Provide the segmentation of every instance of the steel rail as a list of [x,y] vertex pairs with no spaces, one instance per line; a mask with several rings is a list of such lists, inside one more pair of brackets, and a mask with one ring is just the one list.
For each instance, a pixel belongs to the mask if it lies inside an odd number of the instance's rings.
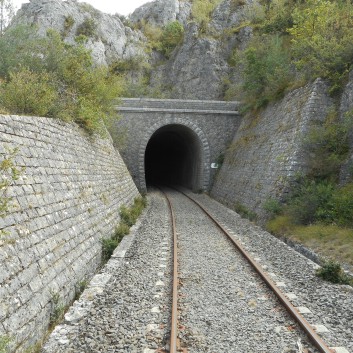
[[203,207],[200,203],[188,195],[184,192],[180,190],[175,190],[181,193],[201,208],[207,215],[222,231],[231,241],[245,258],[251,265],[264,281],[267,285],[274,293],[290,314],[295,320],[302,328],[316,348],[322,353],[334,353],[335,351],[329,348],[320,336],[316,333],[312,327],[308,322],[298,311],[290,302],[281,291],[270,278],[251,257],[238,241],[209,213],[207,209]]
[[170,353],[177,353],[178,349],[177,345],[178,323],[177,313],[178,297],[178,265],[177,242],[177,236],[174,211],[170,200],[165,192],[161,190],[167,200],[171,216],[172,227],[173,237],[173,278],[172,301],[171,323],[170,346]]

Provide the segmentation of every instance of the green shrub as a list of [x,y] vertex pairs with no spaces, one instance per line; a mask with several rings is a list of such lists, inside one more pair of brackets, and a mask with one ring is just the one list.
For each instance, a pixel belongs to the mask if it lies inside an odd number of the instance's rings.
[[271,218],[273,218],[281,213],[281,212],[283,208],[280,202],[277,200],[270,198],[266,200],[263,206],[263,208]]
[[271,233],[278,236],[288,235],[293,227],[293,223],[288,215],[280,215],[278,216],[277,216],[273,219],[269,220],[266,224],[266,230]]
[[191,11],[193,19],[197,22],[202,29],[201,32],[205,32],[207,26],[211,19],[211,16],[216,7],[218,6],[221,1],[222,0],[194,0],[192,4],[192,9]]
[[335,190],[332,197],[332,204],[333,212],[332,210],[333,215],[332,219],[340,225],[343,226],[353,227],[353,182],[346,185]]
[[332,283],[339,284],[351,284],[352,280],[349,276],[345,274],[339,263],[332,261],[328,261],[323,264],[321,268],[317,270],[316,274],[321,278]]
[[173,50],[182,42],[184,35],[184,28],[182,24],[178,21],[174,21],[166,25],[164,29],[163,30],[161,37],[161,49],[164,55],[168,58],[169,58]]
[[121,218],[122,223],[123,222],[130,227],[135,224],[136,220],[136,218],[134,214],[130,209],[125,206],[122,206],[120,209],[119,213]]
[[255,221],[257,218],[257,214],[254,212],[248,209],[243,205],[241,203],[237,202],[234,206],[234,210],[241,216],[250,220],[251,221]]
[[119,244],[119,240],[114,238],[106,238],[108,239],[103,239],[101,240],[102,248],[102,259],[103,263],[107,262],[112,255],[115,249],[118,245]]
[[96,35],[97,25],[94,19],[92,18],[86,17],[82,23],[77,27],[76,34],[78,36],[82,35],[88,37],[95,37]]
[[305,2],[305,7],[298,7],[294,9],[293,14],[294,25],[288,30],[292,37],[292,47],[296,66],[300,71],[304,72],[309,79],[317,77],[328,78],[332,84],[332,91],[334,92],[340,89],[342,78],[345,77],[351,66],[353,53],[353,48],[351,44],[353,41],[353,4],[349,1],[331,1],[309,0]]
[[142,31],[148,40],[147,47],[147,51],[150,52],[151,50],[155,50],[160,51],[161,49],[161,44],[162,32],[163,34],[162,28],[155,26],[145,22],[143,19],[139,24],[139,26]]
[[124,74],[130,71],[138,71],[142,69],[145,65],[144,64],[144,59],[139,57],[132,57],[128,59],[125,59],[117,60],[110,65],[110,69],[113,73],[118,74]]
[[122,91],[123,86],[120,77],[110,73],[108,67],[94,67],[90,52],[81,44],[72,46],[65,43],[57,32],[49,30],[46,38],[40,38],[29,28],[30,37],[24,32],[25,26],[10,31],[0,38],[0,49],[6,49],[0,57],[0,78],[5,80],[0,93],[0,101],[3,106],[7,106],[8,113],[35,115],[45,115],[67,121],[74,121],[83,127],[90,133],[96,132],[104,134],[105,130],[104,122],[109,123],[110,120],[115,118],[114,100]]
[[61,299],[59,293],[53,292],[51,292],[52,297],[51,301],[52,307],[50,315],[49,323],[49,327],[52,328],[62,320],[65,312],[66,308],[61,302]]
[[23,70],[16,72],[10,72],[10,77],[9,82],[2,86],[0,93],[0,104],[13,114],[22,115],[47,116],[52,116],[53,108],[58,98],[58,95],[50,76],[48,73],[36,73],[24,68]]
[[293,19],[292,15],[294,8],[294,3],[290,1],[284,0],[277,0],[275,1],[266,2],[265,7],[265,13],[264,18],[260,26],[261,31],[265,33],[277,33],[286,34],[288,28],[292,27],[293,23]]
[[127,224],[123,223],[120,223],[117,227],[115,231],[114,238],[115,238],[120,242],[124,236],[129,234],[130,230],[130,228]]
[[298,185],[294,188],[286,206],[285,213],[297,224],[309,224],[318,221],[329,223],[333,221],[332,199],[335,188],[335,185],[326,181],[317,181],[304,178],[298,181]]
[[75,22],[74,18],[70,15],[65,17],[64,24],[63,36],[66,37],[74,25]]
[[269,102],[277,99],[282,96],[294,78],[291,68],[290,58],[288,53],[283,46],[283,42],[281,38],[276,36],[265,36],[255,37],[249,46],[243,53],[242,62],[244,66],[243,76],[244,80],[242,87],[243,97],[247,106],[256,109],[266,105]]
[[307,162],[310,169],[307,173],[310,178],[322,180],[328,180],[337,181],[338,176],[342,163],[346,158],[349,151],[348,134],[352,124],[349,120],[343,121],[339,120],[337,112],[333,110],[326,117],[325,122],[311,127],[304,139],[304,147],[307,153],[306,154]]
[[120,222],[117,227],[114,234],[109,238],[101,240],[102,248],[102,261],[103,263],[107,262],[113,253],[115,249],[119,244],[125,235],[129,234],[130,227],[135,224],[137,219],[140,215],[145,207],[147,202],[144,197],[138,197],[134,199],[134,203],[132,207],[128,208],[125,206],[121,206],[119,213],[121,218]]
[[86,288],[88,284],[88,281],[84,279],[80,281],[75,285],[75,300],[78,300],[80,296]]

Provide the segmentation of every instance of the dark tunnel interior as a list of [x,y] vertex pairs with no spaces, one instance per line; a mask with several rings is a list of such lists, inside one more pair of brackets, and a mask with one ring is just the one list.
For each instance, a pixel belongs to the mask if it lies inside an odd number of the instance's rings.
[[199,187],[200,163],[201,159],[200,152],[200,145],[198,137],[194,132],[185,126],[177,125],[168,125],[156,131],[152,136],[147,145],[145,153],[145,175],[147,185],[180,185],[196,191]]

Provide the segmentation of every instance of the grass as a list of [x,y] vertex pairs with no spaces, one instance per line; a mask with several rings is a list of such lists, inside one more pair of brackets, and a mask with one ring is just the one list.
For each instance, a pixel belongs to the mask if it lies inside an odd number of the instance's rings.
[[353,272],[353,229],[332,224],[328,225],[318,223],[306,226],[300,225],[293,225],[289,217],[287,216],[279,216],[267,223],[267,230],[276,235],[283,236],[296,242],[298,242],[309,248],[318,254],[330,260],[340,263],[347,264]]
[[146,198],[142,197],[138,197],[134,199],[134,204],[129,208],[122,206],[119,213],[121,218],[120,222],[116,228],[114,234],[110,238],[106,238],[101,240],[102,248],[102,264],[106,263],[112,255],[115,249],[119,244],[125,235],[129,234],[131,226],[135,224],[138,218],[146,206]]

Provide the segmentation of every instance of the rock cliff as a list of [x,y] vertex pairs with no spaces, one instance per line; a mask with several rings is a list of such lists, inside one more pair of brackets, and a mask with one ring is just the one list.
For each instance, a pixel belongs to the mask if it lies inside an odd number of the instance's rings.
[[[224,99],[224,90],[226,81],[233,82],[239,80],[239,73],[228,64],[228,59],[232,52],[236,48],[243,48],[246,44],[252,33],[251,28],[246,26],[237,28],[246,17],[248,12],[246,10],[248,5],[234,6],[234,2],[230,0],[225,0],[218,5],[212,14],[209,23],[204,23],[200,24],[194,21],[192,15],[189,16],[189,21],[185,26],[185,34],[183,42],[174,52],[170,59],[162,64],[155,67],[152,74],[151,85],[154,86],[161,85],[165,87],[170,87],[170,98],[196,99]],[[233,28],[237,29],[233,34]]]
[[63,1],[59,0],[31,0],[30,3],[25,3],[18,12],[14,20],[13,24],[35,24],[38,28],[40,34],[44,35],[50,27],[61,33],[64,39],[67,43],[74,44],[79,34],[84,34],[87,38],[86,46],[92,50],[92,57],[97,64],[108,65],[118,59],[127,59],[138,56],[144,56],[143,45],[145,39],[140,31],[135,31],[131,28],[123,24],[119,15],[111,15],[103,13],[97,10],[90,5],[85,3],[79,3],[74,0]]
[[[86,47],[91,49],[94,61],[98,64],[109,65],[115,62],[132,60],[145,61],[150,68],[148,85],[152,89],[143,94],[148,96],[153,89],[164,86],[164,97],[191,99],[222,99],[224,95],[224,89],[225,81],[235,81],[239,79],[239,74],[232,69],[228,63],[228,58],[235,47],[242,48],[251,35],[250,27],[242,27],[235,30],[248,15],[247,1],[237,2],[230,0],[223,0],[211,14],[208,23],[199,23],[193,19],[191,1],[185,0],[157,0],[147,3],[134,11],[128,19],[118,15],[111,15],[100,12],[87,3],[80,3],[75,0],[32,0],[21,7],[14,20],[14,24],[23,23],[36,25],[40,34],[45,35],[47,29],[52,28],[61,33],[67,43],[74,44],[80,34],[86,35]],[[147,25],[160,29],[174,21],[178,21],[183,24],[185,31],[184,40],[173,52],[168,59],[155,49],[148,50],[148,40],[145,35],[143,26]],[[136,68],[132,68],[130,77],[136,77]]]

